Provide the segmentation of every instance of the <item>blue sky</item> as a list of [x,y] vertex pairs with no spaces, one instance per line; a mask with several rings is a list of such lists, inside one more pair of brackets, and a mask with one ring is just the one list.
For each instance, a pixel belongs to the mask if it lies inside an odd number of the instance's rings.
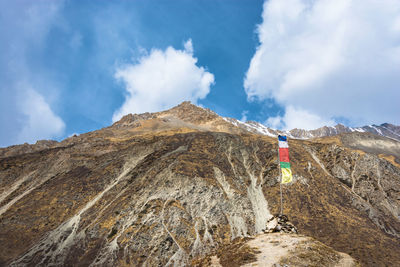
[[43,139],[62,139],[74,133],[82,133],[107,126],[124,114],[131,112],[157,111],[173,106],[186,99],[213,110],[221,115],[241,119],[255,120],[274,128],[315,128],[340,122],[353,126],[387,122],[400,124],[400,87],[400,3],[395,0],[374,1],[280,0],[261,1],[223,0],[170,0],[102,1],[0,0],[0,147]]

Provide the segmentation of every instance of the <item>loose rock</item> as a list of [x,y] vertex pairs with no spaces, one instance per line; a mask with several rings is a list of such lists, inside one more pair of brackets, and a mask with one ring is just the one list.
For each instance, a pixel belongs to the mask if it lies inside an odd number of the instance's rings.
[[276,232],[287,233],[298,233],[297,228],[291,223],[286,215],[282,214],[279,214],[274,216],[267,222],[265,231],[264,229],[263,232],[266,233],[272,233]]

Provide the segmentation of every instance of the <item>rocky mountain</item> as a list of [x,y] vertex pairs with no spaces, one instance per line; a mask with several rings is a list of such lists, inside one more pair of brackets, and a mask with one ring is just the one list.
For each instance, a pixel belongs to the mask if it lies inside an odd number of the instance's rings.
[[241,121],[231,118],[223,118],[227,121],[239,127],[252,132],[269,136],[286,135],[292,138],[301,139],[309,139],[329,136],[333,136],[338,135],[344,133],[371,133],[380,136],[390,138],[395,140],[400,141],[400,126],[396,126],[388,123],[384,123],[380,125],[371,125],[360,127],[353,128],[345,126],[341,124],[337,124],[336,126],[325,126],[314,130],[294,129],[286,131],[282,131],[274,129],[269,128],[264,125],[254,121],[241,122]]
[[0,266],[224,266],[288,264],[294,266],[400,266],[400,142],[386,137],[364,132],[352,132],[312,139],[289,139],[291,161],[294,178],[292,183],[283,186],[284,212],[301,234],[275,234],[263,233],[272,216],[280,211],[279,174],[275,133],[266,130],[261,134],[220,116],[209,110],[185,102],[164,112],[128,115],[107,128],[68,138],[61,142],[43,142],[0,149]]

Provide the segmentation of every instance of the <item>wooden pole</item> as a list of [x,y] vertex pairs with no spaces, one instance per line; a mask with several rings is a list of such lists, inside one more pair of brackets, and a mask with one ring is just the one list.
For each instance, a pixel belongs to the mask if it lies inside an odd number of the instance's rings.
[[280,160],[279,147],[279,141],[278,143],[278,165],[280,177],[280,215],[283,215],[283,204],[282,187],[282,176],[280,164]]

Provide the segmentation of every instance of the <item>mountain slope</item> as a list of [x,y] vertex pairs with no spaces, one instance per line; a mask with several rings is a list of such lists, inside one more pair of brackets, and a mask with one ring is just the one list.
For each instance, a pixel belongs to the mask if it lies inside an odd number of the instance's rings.
[[[225,120],[211,111],[184,103],[170,110],[158,113],[126,116],[110,127],[67,139],[62,142],[29,146],[25,152],[20,146],[2,149],[0,160],[0,263],[13,266],[30,265],[96,265],[101,266],[148,265],[188,265],[216,252],[218,248],[231,244],[235,238],[255,235],[260,232],[271,215],[279,212],[279,175],[276,140],[272,137],[252,133]],[[310,236],[341,252],[345,252],[366,266],[400,265],[399,225],[400,205],[400,172],[395,153],[384,155],[377,150],[366,151],[348,145],[362,138],[351,133],[346,135],[310,140],[289,139],[294,182],[284,187],[284,211],[303,234]],[[383,138],[382,142],[397,142]]]

